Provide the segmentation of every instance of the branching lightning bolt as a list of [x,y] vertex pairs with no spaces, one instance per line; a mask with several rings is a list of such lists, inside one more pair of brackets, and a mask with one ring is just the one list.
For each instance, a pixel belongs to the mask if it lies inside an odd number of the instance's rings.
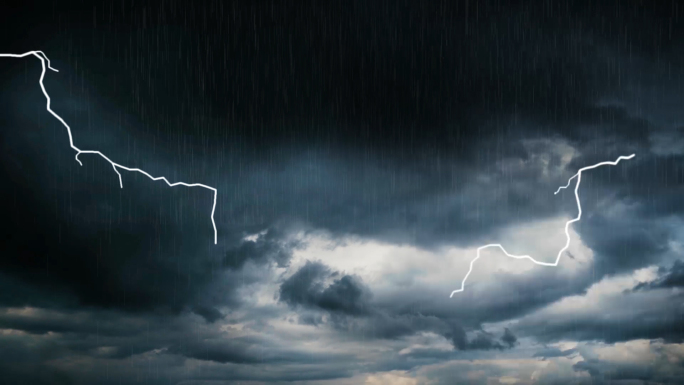
[[141,169],[135,168],[129,168],[114,162],[102,153],[98,151],[88,150],[82,150],[74,145],[72,134],[69,125],[57,114],[51,108],[51,99],[46,90],[43,81],[47,68],[58,73],[59,71],[51,66],[48,57],[41,51],[32,51],[21,54],[0,54],[0,57],[22,58],[33,55],[41,61],[42,65],[42,72],[39,80],[39,84],[47,101],[46,107],[48,112],[54,116],[67,130],[70,146],[76,152],[75,159],[82,167],[82,163],[79,159],[79,154],[97,154],[111,164],[114,171],[118,176],[121,188],[123,188],[122,177],[118,169],[134,172],[138,172],[155,181],[163,180],[170,187],[178,186],[195,187],[201,187],[212,191],[214,196],[211,214],[211,219],[214,231],[214,244],[217,244],[217,231],[214,216],[217,198],[217,189],[200,183],[194,183],[190,184],[183,182],[170,183],[165,177],[154,177]]
[[554,195],[558,194],[560,190],[568,188],[573,179],[577,178],[576,186],[574,190],[578,211],[577,217],[565,223],[566,244],[558,253],[555,262],[540,262],[528,255],[513,255],[507,252],[501,244],[489,244],[482,246],[477,249],[476,256],[470,263],[469,269],[462,282],[460,289],[455,290],[451,293],[450,298],[457,293],[463,292],[465,287],[465,283],[467,279],[472,272],[474,264],[480,257],[481,250],[492,247],[498,248],[508,257],[516,259],[527,259],[538,265],[556,267],[560,260],[561,256],[568,248],[570,244],[569,226],[573,223],[579,221],[582,215],[582,210],[578,193],[579,188],[581,181],[581,177],[582,171],[593,169],[601,166],[608,165],[616,166],[622,160],[628,160],[633,158],[635,154],[627,156],[620,156],[616,161],[612,162],[608,161],[589,166],[582,168],[574,175],[569,179],[567,185],[559,187]]

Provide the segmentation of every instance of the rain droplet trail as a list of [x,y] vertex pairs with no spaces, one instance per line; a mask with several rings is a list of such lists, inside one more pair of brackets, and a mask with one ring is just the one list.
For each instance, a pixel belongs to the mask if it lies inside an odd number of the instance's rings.
[[560,190],[568,188],[573,179],[577,177],[577,181],[574,192],[578,209],[578,216],[565,224],[566,244],[558,253],[555,262],[541,262],[536,260],[528,255],[513,255],[507,252],[501,244],[489,244],[482,246],[477,249],[476,256],[470,263],[469,269],[462,282],[460,289],[455,290],[451,293],[450,298],[455,294],[464,291],[465,283],[467,279],[472,272],[474,264],[480,257],[480,252],[485,249],[491,247],[498,248],[508,257],[516,259],[527,259],[538,265],[554,267],[558,265],[562,253],[566,251],[570,244],[569,226],[573,223],[581,220],[582,210],[578,193],[581,180],[581,173],[584,171],[606,165],[617,165],[622,160],[628,160],[633,158],[636,154],[632,154],[628,156],[620,156],[615,162],[606,161],[582,168],[574,175],[569,179],[567,185],[559,187],[554,195],[558,194]]
[[71,130],[68,124],[50,108],[51,99],[46,90],[43,81],[47,69],[57,72],[60,72],[51,66],[48,57],[41,51],[31,51],[21,54],[8,54],[0,53],[0,57],[23,58],[31,55],[36,57],[42,62],[42,72],[39,80],[39,84],[47,101],[46,107],[48,112],[54,116],[67,130],[69,139],[70,147],[76,151],[75,159],[82,167],[82,163],[79,159],[79,154],[97,154],[111,164],[114,171],[118,176],[121,188],[123,188],[122,178],[119,169],[134,172],[138,172],[155,181],[163,180],[170,187],[178,186],[195,187],[201,187],[212,191],[214,196],[211,214],[211,219],[214,231],[214,244],[217,244],[217,231],[214,216],[217,198],[217,189],[203,184],[195,183],[190,184],[183,182],[170,183],[165,177],[154,177],[142,170],[137,168],[129,168],[114,162],[102,153],[98,151],[88,150],[82,150],[74,145]]

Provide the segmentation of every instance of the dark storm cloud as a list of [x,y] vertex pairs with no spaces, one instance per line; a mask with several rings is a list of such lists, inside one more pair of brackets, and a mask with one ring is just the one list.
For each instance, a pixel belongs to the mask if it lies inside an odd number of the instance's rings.
[[656,222],[652,222],[640,217],[627,215],[609,218],[597,213],[580,225],[581,233],[587,235],[583,237],[584,243],[597,254],[597,267],[601,273],[613,273],[627,271],[642,267],[658,259],[663,253],[669,250],[668,242],[671,238],[672,227]]
[[276,263],[278,267],[286,267],[292,256],[292,252],[294,248],[301,246],[301,242],[294,240],[283,240],[288,234],[283,234],[281,230],[276,227],[267,229],[265,233],[257,235],[255,240],[241,240],[239,245],[228,250],[223,261],[223,266],[232,269],[239,269],[247,260],[257,263],[263,263],[268,261],[272,261]]
[[662,129],[651,133],[650,140],[652,147],[652,151],[656,154],[662,156],[679,156],[684,154],[684,127],[681,126],[674,129]]
[[664,257],[672,253],[671,244],[679,238],[678,224],[673,219],[681,216],[684,212],[681,195],[684,191],[682,167],[684,160],[681,156],[662,156],[651,154],[644,148],[637,156],[632,164],[626,162],[613,169],[598,169],[584,175],[580,194],[584,214],[581,221],[573,225],[582,238],[583,243],[593,250],[595,256],[596,272],[598,276],[623,273],[646,266],[665,263]]
[[678,155],[669,155],[665,156],[655,156],[642,162],[642,166],[634,173],[630,173],[631,187],[629,191],[630,196],[619,196],[629,199],[630,203],[636,204],[639,216],[648,219],[660,219],[675,215],[680,217],[684,212],[684,205],[680,198],[684,190],[684,156]]
[[[284,143],[298,149],[315,146],[329,151],[339,148],[376,149],[375,153],[407,165],[430,153],[430,163],[457,158],[471,164],[481,156],[479,142],[499,142],[495,156],[520,153],[513,140],[523,135],[547,137],[571,126],[615,120],[615,108],[595,106],[592,100],[597,90],[609,89],[620,80],[610,69],[615,65],[603,55],[591,23],[587,34],[573,22],[553,23],[547,17],[537,17],[538,7],[526,5],[508,7],[484,3],[475,10],[452,5],[408,4],[398,7],[381,3],[367,4],[357,2],[311,7],[217,7],[206,19],[193,11],[174,7],[158,7],[165,19],[184,15],[188,30],[171,28],[138,7],[128,10],[136,16],[114,13],[108,22],[120,37],[136,33],[118,26],[116,20],[134,17],[146,20],[147,33],[142,35],[137,49],[146,52],[146,64],[141,67],[126,59],[120,67],[87,59],[86,74],[106,66],[109,79],[98,79],[126,111],[140,111],[140,105],[112,83],[119,77],[129,79],[135,89],[150,96],[159,92],[174,96],[143,118],[140,130],[150,137],[151,127],[158,125],[162,111],[180,111],[186,102],[199,113],[215,103],[216,116],[185,124],[161,122],[173,138],[199,123],[209,137],[223,137],[227,143],[242,143],[248,148],[266,146],[270,151],[231,150],[226,159],[277,157]],[[112,52],[100,45],[96,47],[72,31],[95,28],[106,45],[117,42],[112,31],[80,19],[76,12],[65,14],[74,30],[64,32],[59,38],[78,40],[75,50]],[[506,120],[511,113],[551,127],[543,134],[525,124],[509,125]],[[164,91],[140,86],[152,68]],[[189,148],[204,148],[218,144],[182,135]],[[220,34],[200,34],[192,31],[219,26],[230,39],[223,39]],[[593,13],[576,5],[563,10],[593,17]],[[375,19],[381,15],[387,28],[376,28]],[[484,115],[505,119],[488,125]],[[407,60],[411,52],[420,52],[420,60]],[[168,36],[166,41],[153,38],[158,33]],[[202,46],[206,53],[198,55],[194,47]],[[197,59],[191,67],[186,64],[187,57]],[[617,127],[625,126],[618,116]],[[164,54],[172,50],[179,55]]]
[[[333,5],[309,8],[290,14],[291,9],[217,8],[204,26],[190,16],[187,23],[198,28],[222,25],[228,35],[234,29],[255,39],[256,47],[205,35],[207,52],[221,52],[232,59],[225,61],[220,55],[204,58],[186,50],[198,44],[178,45],[179,56],[197,58],[198,65],[187,67],[185,60],[147,56],[160,81],[181,68],[185,80],[164,82],[164,92],[173,96],[155,111],[158,115],[180,103],[232,103],[230,116],[201,117],[197,122],[159,122],[160,117],[148,112],[139,124],[140,141],[156,138],[149,127],[162,125],[170,132],[165,138],[181,137],[187,148],[206,149],[192,154],[204,164],[233,164],[226,169],[205,171],[225,185],[218,209],[233,224],[246,227],[266,226],[279,217],[294,217],[338,233],[353,233],[428,246],[449,242],[474,242],[474,238],[511,222],[547,216],[559,211],[556,203],[541,199],[527,187],[475,193],[457,204],[447,196],[464,195],[463,186],[474,183],[473,169],[493,176],[495,185],[513,179],[504,171],[489,170],[496,161],[526,159],[530,156],[517,141],[524,137],[580,138],[566,128],[608,122],[621,129],[598,134],[593,129],[581,134],[592,138],[625,135],[640,140],[644,128],[639,119],[629,119],[621,109],[596,106],[592,94],[613,87],[609,69],[614,65],[591,35],[580,37],[577,25],[534,18],[536,7],[524,6],[505,8],[513,17],[491,12],[501,6],[483,4],[477,23],[467,24],[474,12],[427,5],[406,5],[407,9],[379,5]],[[146,27],[193,44],[199,35],[166,27],[153,18]],[[168,52],[167,42],[142,37],[139,48],[148,52]],[[125,111],[137,111],[141,107],[105,83],[103,89],[113,90],[110,99],[119,101]],[[162,146],[155,156],[176,159],[177,168],[191,160],[188,153],[172,154],[169,146]],[[144,75],[126,60],[123,67],[112,69],[141,87],[132,77]],[[422,60],[406,65],[406,49],[423,51]],[[240,249],[228,253],[227,263],[240,265],[244,254]],[[388,24],[388,29],[373,29],[371,22],[380,13]],[[185,136],[182,130],[202,125],[205,135]],[[184,97],[193,91],[174,92],[182,85],[204,96],[190,100]],[[523,33],[534,19],[540,23],[535,34]],[[263,73],[255,63],[281,63]],[[504,119],[498,122],[482,121],[482,112]],[[181,10],[172,6],[160,12],[171,18]],[[264,27],[244,30],[248,19]],[[518,125],[507,121],[511,114],[521,117]],[[101,31],[104,41],[115,41],[108,31]],[[570,6],[567,10],[585,15],[586,10]],[[533,127],[540,124],[550,127],[542,134]],[[90,42],[82,42],[78,49],[89,50]],[[420,27],[422,34],[414,34],[409,26]],[[138,8],[131,9],[134,14],[147,19]],[[340,163],[325,167],[329,157]],[[209,82],[204,77],[208,72],[217,78]],[[315,54],[323,46],[329,55]],[[283,165],[291,171],[280,177]],[[330,25],[339,25],[342,30],[330,30]],[[225,80],[231,87],[216,87]],[[274,113],[283,124],[272,122]],[[85,21],[75,19],[74,29]],[[365,32],[372,29],[376,35],[369,37]],[[351,27],[347,21],[354,20],[358,27]],[[301,152],[315,147],[317,152]]]
[[303,324],[318,325],[329,324],[337,330],[353,333],[362,338],[397,339],[411,336],[421,332],[431,332],[444,336],[457,350],[487,350],[511,348],[516,344],[517,338],[507,327],[501,337],[496,337],[485,330],[475,329],[472,337],[468,338],[466,328],[455,321],[421,314],[400,313],[387,309],[371,307],[372,292],[356,277],[335,272],[320,262],[308,262],[281,284],[279,300],[295,308],[299,306],[327,312],[331,315],[327,322],[320,317],[305,312],[298,321]]
[[[658,261],[673,233],[661,218],[681,214],[681,176],[678,136],[666,130],[652,136],[657,124],[636,107],[601,102],[603,97],[626,98],[625,83],[648,89],[655,78],[673,83],[681,64],[681,27],[675,4],[660,8],[652,4],[624,2],[400,3],[351,1],[301,5],[214,3],[198,6],[177,2],[90,4],[63,2],[46,10],[28,2],[8,16],[7,28],[22,31],[22,40],[3,45],[3,52],[43,49],[62,72],[48,75],[47,85],[55,107],[74,128],[75,140],[81,147],[99,149],[118,161],[178,180],[199,181],[219,188],[217,211],[219,246],[211,244],[210,193],[201,189],[170,188],[137,175],[125,174],[123,191],[109,165],[94,157],[82,157],[84,167],[77,166],[67,145],[64,129],[40,108],[45,105],[37,87],[38,63],[27,59],[4,67],[1,123],[3,127],[1,180],[12,181],[0,193],[5,228],[0,265],[0,304],[18,307],[79,308],[134,312],[143,319],[156,312],[178,316],[189,310],[204,318],[201,328],[217,327],[228,308],[244,305],[237,290],[266,278],[270,264],[285,268],[297,244],[289,241],[287,229],[300,221],[306,227],[433,248],[446,244],[472,245],[508,225],[576,211],[539,186],[552,186],[581,167],[636,151],[639,157],[621,171],[598,171],[586,179],[581,190],[586,213],[578,227],[583,242],[595,250],[596,276],[573,279],[552,275],[532,283],[527,277],[502,279],[490,299],[448,308],[420,291],[375,309],[370,292],[357,277],[335,273],[323,265],[309,264],[280,286],[281,299],[299,313],[302,324],[323,325],[322,313],[330,313],[335,331],[396,340],[425,330],[444,336],[459,350],[514,348],[517,338],[509,329],[500,337],[478,329],[483,322],[519,317],[583,289],[603,275],[627,271]],[[631,315],[612,323],[590,315],[572,321],[552,319],[531,326],[541,339],[574,338],[580,339],[679,338],[678,314],[668,299],[665,312],[625,326]],[[231,344],[208,340],[169,347],[177,354],[206,361],[235,363],[319,361],[309,353],[278,352],[262,355],[268,344],[239,338]],[[53,331],[92,333],[92,322],[30,321],[5,317],[2,326],[43,334]],[[191,331],[169,332],[160,321],[154,347],[134,333],[127,345],[134,354],[159,348]],[[638,210],[616,218],[602,213],[599,199],[611,193],[617,202],[634,202]],[[548,149],[550,144],[565,142],[583,152],[563,170],[556,170],[563,156]],[[345,376],[349,372],[328,367],[291,372],[285,379]],[[670,72],[641,72],[633,63],[640,60],[659,63]],[[591,361],[576,369],[604,373]],[[541,144],[525,147],[522,139],[541,139]],[[243,238],[269,229],[251,242]],[[245,272],[253,265],[263,267],[263,272]]]
[[497,337],[491,333],[484,330],[477,330],[472,338],[468,338],[464,328],[457,324],[451,323],[449,330],[442,334],[450,340],[455,348],[462,351],[467,350],[501,350],[513,347],[517,339],[509,329],[506,329],[501,337]]
[[458,338],[454,338],[452,339],[457,347],[461,350],[470,349],[477,350],[481,350],[504,349],[500,342],[496,341],[494,337],[488,333],[481,332],[481,333],[476,334],[475,338],[467,342],[459,336]]
[[227,340],[210,339],[199,341],[189,341],[185,344],[174,345],[169,349],[170,353],[177,354],[196,359],[221,363],[231,363],[246,364],[267,363],[271,364],[284,363],[322,363],[336,359],[346,359],[350,358],[339,354],[328,354],[300,352],[272,347],[268,348],[270,344],[266,338],[240,337]]
[[[365,315],[369,313],[369,301],[372,295],[370,291],[357,277],[346,275],[336,278],[342,274],[338,272],[333,272],[322,263],[309,261],[289,278],[280,285],[280,301],[284,302],[291,306],[301,305],[350,315]],[[334,279],[329,285],[325,285],[324,280]]]
[[110,311],[98,311],[94,309],[86,311],[50,311],[32,308],[18,309],[6,309],[0,309],[0,326],[5,330],[23,331],[32,335],[46,336],[50,333],[57,333],[64,336],[55,349],[70,353],[88,353],[102,347],[108,347],[107,357],[121,359],[155,349],[162,349],[170,353],[209,361],[241,363],[305,362],[329,359],[334,356],[309,355],[305,352],[284,351],[266,338],[251,336],[241,337],[229,336],[210,327],[201,331],[203,338],[199,340],[187,338],[192,329],[202,322],[185,314],[180,318],[170,320],[164,317],[144,315],[126,315]]
[[[333,320],[333,324],[340,329],[356,335],[362,339],[374,338],[379,339],[400,339],[412,336],[422,332],[428,332],[443,336],[458,351],[481,351],[510,349],[514,346],[517,338],[512,332],[506,329],[503,334],[499,336],[482,329],[467,328],[455,321],[440,319],[436,317],[427,317],[419,314],[409,315],[386,314],[378,312],[367,318],[361,319],[355,319]],[[437,352],[410,353],[411,358],[415,355],[426,357],[440,357],[453,356],[454,352],[435,351]]]
[[[613,320],[603,320],[598,318],[596,314],[573,321],[561,321],[557,319],[536,323],[535,328],[545,328],[536,331],[529,329],[527,324],[523,326],[525,334],[532,335],[541,341],[577,340],[582,341],[598,340],[610,343],[640,339],[656,339],[661,338],[670,343],[681,343],[684,339],[684,330],[681,325],[682,314],[680,310],[672,310],[649,307],[649,311],[644,311],[640,308],[636,308],[632,314],[621,314]],[[639,306],[632,303],[620,302],[625,306]],[[671,306],[662,302],[660,306]]]
[[191,322],[186,319],[176,319],[147,315],[129,315],[114,311],[103,311],[96,309],[85,309],[77,311],[67,310],[63,311],[34,308],[2,308],[0,312],[0,325],[4,331],[21,332],[12,334],[20,342],[29,344],[33,341],[50,346],[49,351],[57,357],[76,355],[94,356],[120,360],[155,349],[166,348],[178,342],[190,329]]
[[517,341],[517,337],[507,328],[505,328],[504,333],[505,334],[501,337],[501,341],[505,343],[508,347],[514,347]]
[[[248,380],[319,379],[348,376],[347,368],[353,365],[352,356],[344,353],[309,352],[291,344],[285,344],[275,336],[257,335],[247,336],[235,335],[212,326],[207,326],[197,317],[187,314],[176,317],[141,315],[124,315],[119,312],[91,309],[74,312],[30,308],[18,309],[0,309],[0,343],[9,350],[0,350],[3,379],[15,378],[36,379],[35,383],[48,383],[63,378],[77,384],[87,384],[98,378],[102,379],[101,383],[133,383],[138,373],[133,368],[140,359],[160,369],[161,377],[150,379],[150,383],[166,383],[183,379],[186,374],[178,373],[179,368],[191,360],[207,365],[202,374],[194,373],[196,379]],[[106,376],[99,371],[77,370],[64,362],[76,360],[90,367],[102,366]],[[261,366],[265,370],[255,371],[235,366],[243,364],[252,367]],[[304,375],[300,372],[309,365],[317,366]],[[29,368],[40,369],[38,373],[30,373]],[[212,369],[213,364],[225,365]],[[51,364],[46,365],[46,360],[51,360]],[[40,377],[46,382],[38,382]]]
[[321,281],[331,275],[330,269],[319,262],[315,262],[307,261],[306,265],[301,268],[292,276],[283,282],[280,287],[280,300],[294,306],[302,304],[309,305],[315,305],[316,299],[324,289]]
[[74,378],[65,371],[58,368],[51,368],[44,364],[46,359],[54,359],[59,358],[59,350],[49,343],[36,343],[32,341],[26,341],[24,337],[19,335],[4,335],[0,337],[0,344],[4,347],[0,351],[0,370],[3,374],[3,381],[10,383],[29,383],[38,385],[63,384],[65,385],[74,383]]
[[223,318],[223,315],[220,311],[213,307],[200,305],[196,305],[192,307],[192,311],[196,314],[202,316],[207,322],[212,323],[218,320]]
[[[50,44],[57,47],[60,40],[75,40],[74,56],[90,51],[112,52],[118,40],[139,35],[136,49],[147,54],[145,64],[134,58],[117,59],[120,67],[90,59],[84,71],[94,74],[105,68],[112,78],[127,79],[146,97],[158,93],[174,95],[162,109],[172,111],[183,102],[183,94],[194,93],[192,107],[198,112],[212,110],[224,121],[221,126],[208,127],[210,136],[229,127],[236,139],[255,145],[272,145],[292,137],[322,144],[366,145],[399,155],[407,150],[443,150],[457,157],[473,157],[477,152],[470,144],[484,116],[516,114],[531,115],[550,122],[561,122],[582,114],[595,87],[606,88],[616,76],[609,76],[612,62],[597,68],[586,68],[586,60],[596,60],[599,53],[592,40],[593,34],[582,36],[577,24],[566,21],[555,23],[545,18],[543,8],[527,5],[505,7],[485,2],[470,8],[454,4],[395,4],[353,1],[311,6],[289,6],[272,4],[268,7],[216,6],[205,16],[203,8],[188,9],[149,3],[149,10],[123,5],[97,26],[78,12],[63,12],[71,28],[60,33]],[[135,112],[141,107],[110,79],[99,79],[117,100]],[[154,91],[141,85],[153,70],[156,77],[173,79]],[[104,37],[96,46],[77,32],[88,29]],[[162,21],[183,17],[185,29],[171,27]],[[129,20],[145,20],[145,30],[130,27]],[[491,126],[486,134],[496,134],[505,128]],[[265,129],[264,135],[251,132],[255,124]],[[574,5],[565,11],[587,13]],[[221,29],[221,33],[203,34],[206,29]],[[311,123],[330,127],[325,131],[312,127]],[[187,65],[186,58],[194,58],[193,65]],[[379,16],[384,27],[377,26]],[[166,39],[154,38],[162,33]]]
[[[13,226],[5,232],[0,265],[4,276],[3,305],[90,306],[137,311],[160,311],[176,313],[190,306],[211,322],[219,318],[215,305],[237,306],[241,300],[233,295],[239,286],[260,279],[237,271],[249,260],[259,264],[287,264],[291,255],[288,250],[296,246],[280,239],[287,236],[277,223],[257,229],[267,231],[253,242],[241,239],[255,229],[247,226],[236,229],[223,228],[219,236],[219,245],[213,245],[211,221],[211,192],[203,189],[180,187],[172,188],[135,173],[122,172],[123,189],[119,188],[117,177],[110,165],[97,157],[82,155],[83,167],[73,160],[74,152],[69,148],[66,130],[45,111],[40,110],[31,115],[22,115],[20,110],[3,114],[3,123],[11,128],[3,132],[3,146],[1,179],[13,181],[0,192],[2,199],[13,204],[3,205],[2,216]],[[3,91],[2,100],[20,96],[20,107],[41,105],[44,101],[37,84],[38,67],[29,64],[25,86],[15,83],[17,92]],[[192,181],[192,172],[186,175]]]

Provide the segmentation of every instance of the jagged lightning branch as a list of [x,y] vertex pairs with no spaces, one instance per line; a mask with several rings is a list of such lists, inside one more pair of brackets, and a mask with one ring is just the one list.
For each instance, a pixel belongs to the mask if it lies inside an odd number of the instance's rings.
[[452,292],[450,298],[455,294],[464,291],[465,283],[467,279],[472,272],[474,263],[480,258],[480,252],[487,248],[494,247],[498,248],[507,256],[516,259],[527,259],[538,265],[554,267],[558,265],[561,256],[568,248],[570,243],[569,226],[573,223],[581,220],[582,210],[578,193],[581,180],[581,173],[584,171],[606,165],[617,165],[620,160],[628,160],[633,158],[635,154],[627,156],[620,156],[616,161],[612,162],[608,161],[599,163],[594,165],[582,168],[574,175],[569,179],[567,185],[559,187],[554,195],[558,194],[560,190],[568,188],[573,179],[577,177],[577,182],[574,191],[578,209],[578,216],[565,224],[566,244],[558,253],[555,262],[541,262],[536,260],[528,255],[517,256],[508,253],[501,244],[490,244],[482,246],[477,249],[476,256],[470,263],[469,270],[462,282],[461,288]]
[[168,186],[172,187],[181,185],[188,187],[201,187],[213,191],[214,196],[211,216],[214,232],[214,243],[217,244],[217,231],[214,219],[214,214],[216,206],[217,194],[217,189],[203,184],[196,183],[190,184],[183,182],[170,183],[165,177],[154,177],[142,170],[137,168],[129,168],[114,162],[102,153],[98,151],[86,150],[82,150],[74,145],[71,130],[68,124],[58,115],[51,109],[51,99],[46,90],[43,81],[47,68],[58,73],[59,71],[51,66],[48,57],[41,51],[31,51],[23,54],[0,54],[1,57],[21,58],[32,55],[38,58],[42,64],[42,72],[39,81],[42,91],[47,100],[46,110],[51,114],[66,127],[69,139],[70,147],[76,151],[75,159],[82,167],[82,163],[78,158],[80,154],[95,154],[100,156],[112,165],[115,172],[118,176],[121,188],[123,188],[122,179],[118,169],[134,172],[138,172],[155,181],[163,180]]

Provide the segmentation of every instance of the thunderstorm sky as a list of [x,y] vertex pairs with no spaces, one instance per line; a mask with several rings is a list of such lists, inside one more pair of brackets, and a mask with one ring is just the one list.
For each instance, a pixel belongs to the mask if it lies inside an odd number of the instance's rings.
[[[0,384],[296,384],[300,385],[585,384],[678,384],[684,376],[684,21],[677,1],[332,1],[326,2],[210,1],[28,1],[1,7],[0,53],[45,52],[60,73],[48,72],[44,81],[55,111],[70,124],[76,147],[100,151],[116,162],[176,181],[205,184],[218,189],[216,211],[217,245],[210,216],[214,194],[202,188],[169,187],[139,174],[122,172],[123,190],[110,164],[93,154],[82,154],[78,165],[65,128],[47,111],[38,80],[42,71],[38,58],[0,58],[0,162],[2,237],[0,253]],[[469,277],[463,293],[448,295],[460,286],[479,245],[501,243],[509,252],[552,262],[565,242],[564,224],[578,214],[572,187],[553,195],[580,168],[634,153],[636,158],[582,173],[582,220],[570,226],[571,245],[556,267],[542,267],[486,249]]]

